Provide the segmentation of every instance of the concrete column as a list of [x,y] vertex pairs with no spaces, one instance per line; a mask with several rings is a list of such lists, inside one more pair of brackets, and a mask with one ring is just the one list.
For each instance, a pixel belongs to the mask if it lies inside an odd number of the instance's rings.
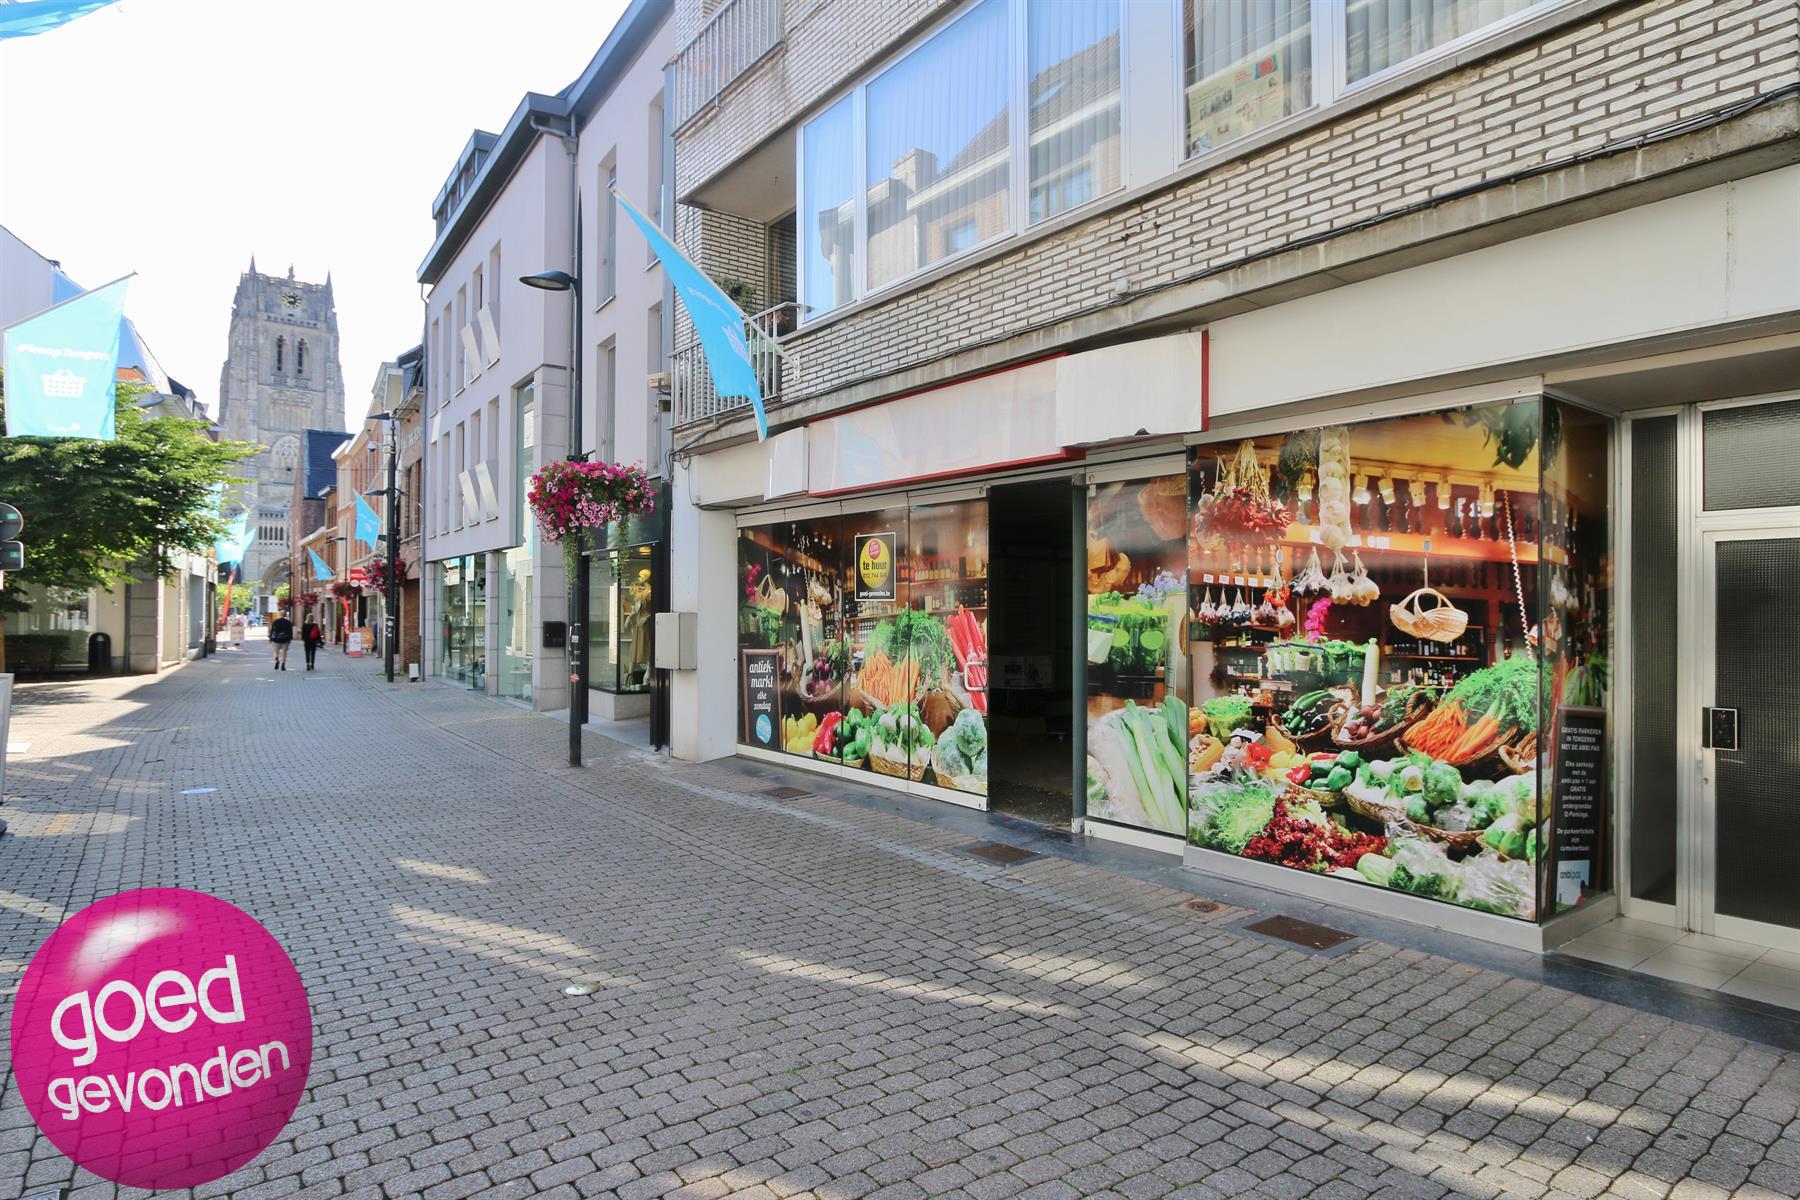
[[[567,576],[562,546],[540,541],[534,559],[534,637],[539,639],[533,658],[533,707],[539,711],[552,711],[570,707],[569,667],[566,649],[544,649],[540,640],[544,621],[566,622],[568,618]],[[569,381],[566,368],[546,365],[537,372],[534,394],[536,418],[536,434],[531,463],[532,471],[568,455]],[[528,480],[520,480],[519,488],[529,487]]]
[[670,609],[698,613],[698,669],[671,671],[671,744],[674,757],[701,762],[735,753],[737,722],[736,526],[730,511],[699,509],[692,504],[688,468],[675,465],[670,516]]
[[155,674],[160,669],[161,661],[160,633],[162,621],[162,606],[165,589],[161,580],[154,577],[143,581],[134,580],[125,585],[126,598],[125,643],[126,670],[132,673]]

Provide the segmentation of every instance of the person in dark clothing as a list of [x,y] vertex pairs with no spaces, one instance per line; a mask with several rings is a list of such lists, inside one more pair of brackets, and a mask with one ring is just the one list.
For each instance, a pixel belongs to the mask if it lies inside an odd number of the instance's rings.
[[324,638],[324,631],[317,621],[309,618],[303,625],[301,634],[307,671],[315,670],[315,662],[318,649]]
[[293,623],[285,613],[278,613],[270,623],[268,638],[273,647],[275,659],[275,670],[287,670],[287,658],[294,631]]

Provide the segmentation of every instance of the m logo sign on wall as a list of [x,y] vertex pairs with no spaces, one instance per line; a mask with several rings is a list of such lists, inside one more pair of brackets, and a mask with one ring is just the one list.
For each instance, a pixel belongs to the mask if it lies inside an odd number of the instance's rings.
[[114,396],[127,277],[63,302],[4,330],[5,406],[7,437],[114,439]]
[[78,1166],[117,1184],[155,1190],[194,1187],[221,1178],[250,1162],[281,1133],[305,1089],[312,1052],[312,1017],[301,978],[283,949],[259,922],[234,906],[206,894],[178,889],[138,889],[92,903],[61,925],[39,949],[24,974],[11,1015],[11,1050],[15,1080],[26,1107],[49,1140]]

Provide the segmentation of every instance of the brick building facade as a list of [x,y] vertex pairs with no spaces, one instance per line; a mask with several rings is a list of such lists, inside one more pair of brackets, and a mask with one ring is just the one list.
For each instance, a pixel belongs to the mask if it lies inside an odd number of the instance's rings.
[[[1641,649],[1654,634],[1713,638],[1705,538],[1749,537],[1686,464],[1723,489],[1732,421],[1752,422],[1784,446],[1800,425],[1800,6],[1789,0],[1408,0],[1407,4],[1047,3],[1042,0],[731,0],[677,5],[682,50],[674,61],[677,228],[715,279],[755,281],[745,313],[792,301],[764,373],[770,438],[758,443],[747,404],[711,395],[699,360],[676,333],[673,608],[695,613],[697,659],[672,673],[674,752],[697,759],[732,753],[852,771],[840,746],[814,746],[800,717],[895,709],[894,662],[924,666],[913,702],[977,708],[996,751],[944,756],[942,742],[858,776],[976,806],[1048,814],[1085,832],[1185,855],[1188,865],[1413,917],[1405,901],[1217,853],[1189,803],[1158,813],[1153,765],[1122,809],[1124,763],[1103,753],[1125,704],[1232,697],[1284,714],[1287,667],[1270,655],[1244,674],[1216,613],[1290,606],[1308,553],[1368,559],[1378,606],[1313,612],[1339,644],[1368,644],[1362,706],[1397,686],[1445,690],[1520,656],[1581,655],[1621,679],[1660,679]],[[1457,916],[1475,934],[1541,949],[1579,924],[1618,912],[1776,944],[1800,915],[1733,901],[1681,844],[1748,862],[1661,753],[1700,732],[1640,700],[1557,672],[1542,694],[1546,713],[1577,694],[1613,722],[1601,847],[1561,844],[1514,911],[1531,931]],[[1476,616],[1441,654],[1375,620],[1422,571]],[[1219,535],[1205,506],[1234,485],[1284,501],[1283,536],[1254,547]],[[1135,596],[1172,606],[1141,678],[1115,611]],[[949,628],[956,657],[891,641],[894,605]],[[1730,685],[1687,667],[1657,685],[1696,713]],[[1533,740],[1515,761],[1534,787],[1560,788],[1559,754]],[[1136,495],[1155,544],[1124,544],[1118,495]],[[1634,589],[1677,588],[1676,610],[1631,608]],[[1030,754],[999,747],[1036,721]],[[1756,510],[1800,515],[1786,491]],[[1456,441],[1485,423],[1499,448]],[[1205,793],[1210,767],[1170,786]],[[1450,552],[1472,560],[1460,573],[1430,562]],[[1664,554],[1631,530],[1666,529]]]

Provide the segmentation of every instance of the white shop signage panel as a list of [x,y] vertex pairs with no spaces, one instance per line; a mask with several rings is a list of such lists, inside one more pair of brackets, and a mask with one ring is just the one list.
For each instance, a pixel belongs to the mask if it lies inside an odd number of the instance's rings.
[[807,428],[807,483],[810,494],[819,495],[905,483],[1064,457],[1056,430],[1058,360],[1050,360],[923,392],[815,422]]
[[1137,437],[1192,433],[1202,429],[1205,363],[1204,333],[1194,332],[1128,342],[1057,359],[1056,440],[1064,447],[1089,446]]

